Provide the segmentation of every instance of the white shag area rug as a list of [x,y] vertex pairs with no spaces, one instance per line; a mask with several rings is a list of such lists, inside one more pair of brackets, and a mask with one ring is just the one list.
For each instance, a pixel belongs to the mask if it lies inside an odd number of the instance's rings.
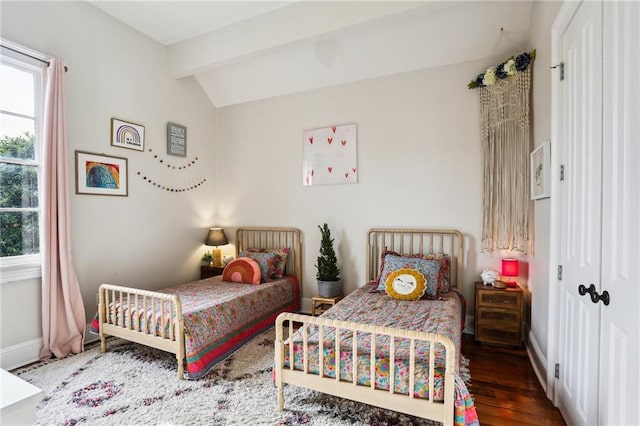
[[[438,423],[331,396],[290,385],[285,385],[285,410],[281,412],[277,410],[277,392],[272,380],[272,367],[274,360],[274,328],[258,336],[219,364],[205,377],[199,380],[178,380],[175,356],[171,354],[119,339],[109,339],[107,353],[101,354],[98,344],[80,354],[53,361],[40,362],[13,372],[43,390],[44,397],[37,407],[36,422],[41,425],[326,425],[440,425]],[[466,382],[471,381],[466,362],[463,358],[462,375]]]

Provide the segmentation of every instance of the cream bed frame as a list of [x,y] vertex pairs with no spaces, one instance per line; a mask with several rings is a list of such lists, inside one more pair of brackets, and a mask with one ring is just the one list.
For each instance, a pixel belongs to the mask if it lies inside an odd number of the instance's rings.
[[[281,313],[276,321],[275,364],[275,378],[278,394],[277,400],[279,411],[284,409],[284,384],[288,383],[332,395],[428,419],[439,421],[451,426],[454,421],[454,387],[457,356],[454,344],[447,336],[397,328],[381,327],[346,321],[340,321],[290,313]],[[389,390],[375,389],[375,343],[379,336],[391,336],[409,339],[411,349],[409,362],[410,374],[409,389],[414,389],[415,356],[414,351],[416,340],[430,342],[429,391],[430,399],[434,394],[434,342],[444,345],[446,352],[444,402],[415,398],[412,391],[407,395],[394,393],[394,340],[390,339],[390,381]],[[395,229],[372,229],[368,232],[367,247],[367,267],[368,281],[375,280],[379,272],[380,256],[385,248],[405,254],[446,253],[452,257],[451,274],[451,288],[462,285],[463,249],[463,235],[457,230]],[[370,386],[358,385],[355,373],[352,382],[341,381],[338,374],[333,378],[323,376],[323,328],[319,327],[319,374],[310,374],[308,363],[308,325],[336,328],[335,357],[340,360],[339,331],[349,330],[355,333],[372,333]],[[285,344],[289,345],[289,354],[293,354],[293,339],[285,343],[285,330],[290,337],[298,327],[302,327],[304,362],[302,370],[295,370],[292,361],[288,367],[284,365]],[[354,340],[352,360],[357,359],[356,338]]]
[[[184,359],[185,355],[184,324],[182,313],[181,302],[178,296],[164,293],[102,283],[99,290],[99,331],[102,352],[106,352],[106,336],[111,335],[176,354],[179,378],[184,379]],[[291,249],[286,268],[287,274],[295,276],[301,287],[302,283],[302,249],[300,230],[293,228],[255,227],[243,227],[236,230],[236,256],[247,248],[280,248],[287,247]],[[143,312],[147,312],[147,306],[151,311],[152,318],[156,318],[156,307],[164,325],[168,322],[168,327],[161,327],[158,331],[154,326],[151,330],[141,329],[139,320],[134,329],[130,309],[126,312],[122,309],[116,310],[116,306],[130,306],[132,302],[137,306],[143,306]]]

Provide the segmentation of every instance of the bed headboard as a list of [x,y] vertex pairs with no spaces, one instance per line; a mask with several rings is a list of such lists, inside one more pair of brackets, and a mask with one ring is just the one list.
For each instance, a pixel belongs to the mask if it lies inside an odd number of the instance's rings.
[[417,254],[444,253],[451,256],[451,287],[456,288],[462,284],[462,270],[464,262],[463,237],[461,231],[453,230],[411,229],[395,229],[375,228],[369,230],[367,236],[367,272],[368,282],[375,280],[379,274],[380,266],[380,257],[385,248],[403,254]]
[[248,248],[271,249],[290,248],[290,253],[287,258],[286,273],[296,277],[301,286],[303,277],[302,270],[302,255],[301,230],[293,228],[259,227],[239,227],[236,232],[236,258],[240,252]]

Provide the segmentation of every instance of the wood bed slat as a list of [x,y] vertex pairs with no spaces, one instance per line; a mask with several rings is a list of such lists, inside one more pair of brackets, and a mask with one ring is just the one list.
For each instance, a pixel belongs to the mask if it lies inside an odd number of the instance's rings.
[[433,400],[435,389],[435,345],[432,341],[429,344],[430,349],[429,354],[429,400]]
[[375,345],[376,341],[376,334],[372,332],[371,337],[371,344],[370,365],[370,381],[371,389],[375,391],[375,372],[376,358],[375,353],[376,349]]
[[162,338],[165,338],[165,301],[161,299],[160,303],[161,315],[160,330],[160,334]]
[[340,381],[340,329],[336,327],[335,332],[335,348],[334,352],[335,360],[335,379],[336,381]]
[[[132,309],[130,308],[127,311],[127,319],[128,321],[127,328],[131,330],[132,328],[132,315],[133,317]],[[127,293],[127,305],[129,308],[131,305],[131,297],[130,293]]]
[[[353,385],[357,385],[357,373],[358,371],[357,366],[358,362],[357,341],[357,330],[352,330],[352,340],[353,338],[352,345],[352,379]],[[307,353],[305,348],[305,354]]]
[[[303,360],[304,372],[307,373],[309,372],[308,367],[308,355],[307,357],[308,351],[308,326],[305,324],[303,324]],[[291,359],[291,354],[290,357]]]
[[[293,340],[291,337],[289,340],[289,351],[290,365],[290,369],[293,370],[294,368],[294,357],[293,344]],[[289,337],[293,336],[293,321],[289,321],[289,334],[288,332]]]
[[395,385],[395,338],[390,336],[390,359],[389,364],[390,362],[389,391],[390,393],[394,393]]
[[[121,307],[118,312],[118,316],[119,318],[117,323],[116,321],[116,324],[122,327],[124,327],[124,317],[123,310]],[[119,306],[122,307],[122,299],[123,295],[121,290],[119,293]]]
[[[139,307],[138,298],[138,294],[135,294],[134,297],[134,304],[136,312],[136,315],[140,314],[139,313]],[[136,325],[135,330],[139,332],[140,330],[140,321],[138,320]]]
[[146,320],[147,306],[147,297],[143,295],[143,313],[141,316],[139,321],[140,327],[142,327],[143,319],[144,321],[145,330],[140,330],[145,333],[148,328],[148,321]]
[[409,372],[410,370],[409,377],[409,394],[410,398],[414,398],[415,378],[415,339],[412,338],[410,341],[410,351]]
[[318,336],[319,342],[319,377],[324,377],[323,371],[324,369],[324,351],[323,347],[324,335],[324,327],[320,325],[319,328]]
[[173,304],[169,304],[169,310],[170,308],[169,317],[169,339],[171,340],[175,340],[174,337],[174,323],[173,319],[174,317],[174,313]]

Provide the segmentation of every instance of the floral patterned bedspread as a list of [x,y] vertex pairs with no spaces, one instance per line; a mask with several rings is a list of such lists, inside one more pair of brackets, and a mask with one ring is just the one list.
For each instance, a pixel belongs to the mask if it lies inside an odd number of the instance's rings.
[[[196,379],[205,376],[210,368],[259,333],[272,326],[278,314],[285,311],[296,312],[299,307],[299,284],[294,276],[289,276],[259,285],[227,282],[222,281],[220,276],[214,277],[160,290],[159,292],[178,295],[181,302],[184,322],[186,362],[189,378]],[[156,312],[156,329],[161,328],[159,308]],[[144,330],[150,322],[143,319],[141,324]],[[97,331],[97,320],[94,320],[93,327]],[[134,329],[139,316],[134,317]],[[146,316],[151,319],[149,307]]]
[[[400,301],[390,298],[384,293],[375,292],[376,285],[370,284],[358,289],[323,314],[324,318],[415,330],[441,334],[450,338],[456,347],[458,363],[455,367],[459,371],[459,365],[462,331],[462,297],[457,293],[452,291],[445,294],[438,300]],[[371,334],[358,332],[357,341],[356,372],[353,371],[353,337],[351,331],[340,332],[340,361],[338,369],[341,380],[352,381],[355,373],[358,385],[371,386]],[[396,393],[409,394],[409,359],[410,345],[408,339],[395,338],[394,363],[394,389]],[[456,373],[455,394],[455,424],[460,425],[479,425],[473,400],[460,376]],[[426,342],[416,342],[416,358],[415,379],[413,392],[415,397],[429,399],[429,364],[430,344]],[[390,338],[379,335],[375,341],[375,388],[388,390],[390,385]],[[323,376],[336,378],[335,329],[323,326]],[[443,400],[445,352],[443,345],[436,344],[435,351],[434,400]],[[318,326],[308,326],[308,360],[309,372],[319,374],[319,347]],[[302,371],[304,362],[304,349],[300,330],[293,336],[294,368]],[[285,366],[290,365],[289,345],[285,345]]]

